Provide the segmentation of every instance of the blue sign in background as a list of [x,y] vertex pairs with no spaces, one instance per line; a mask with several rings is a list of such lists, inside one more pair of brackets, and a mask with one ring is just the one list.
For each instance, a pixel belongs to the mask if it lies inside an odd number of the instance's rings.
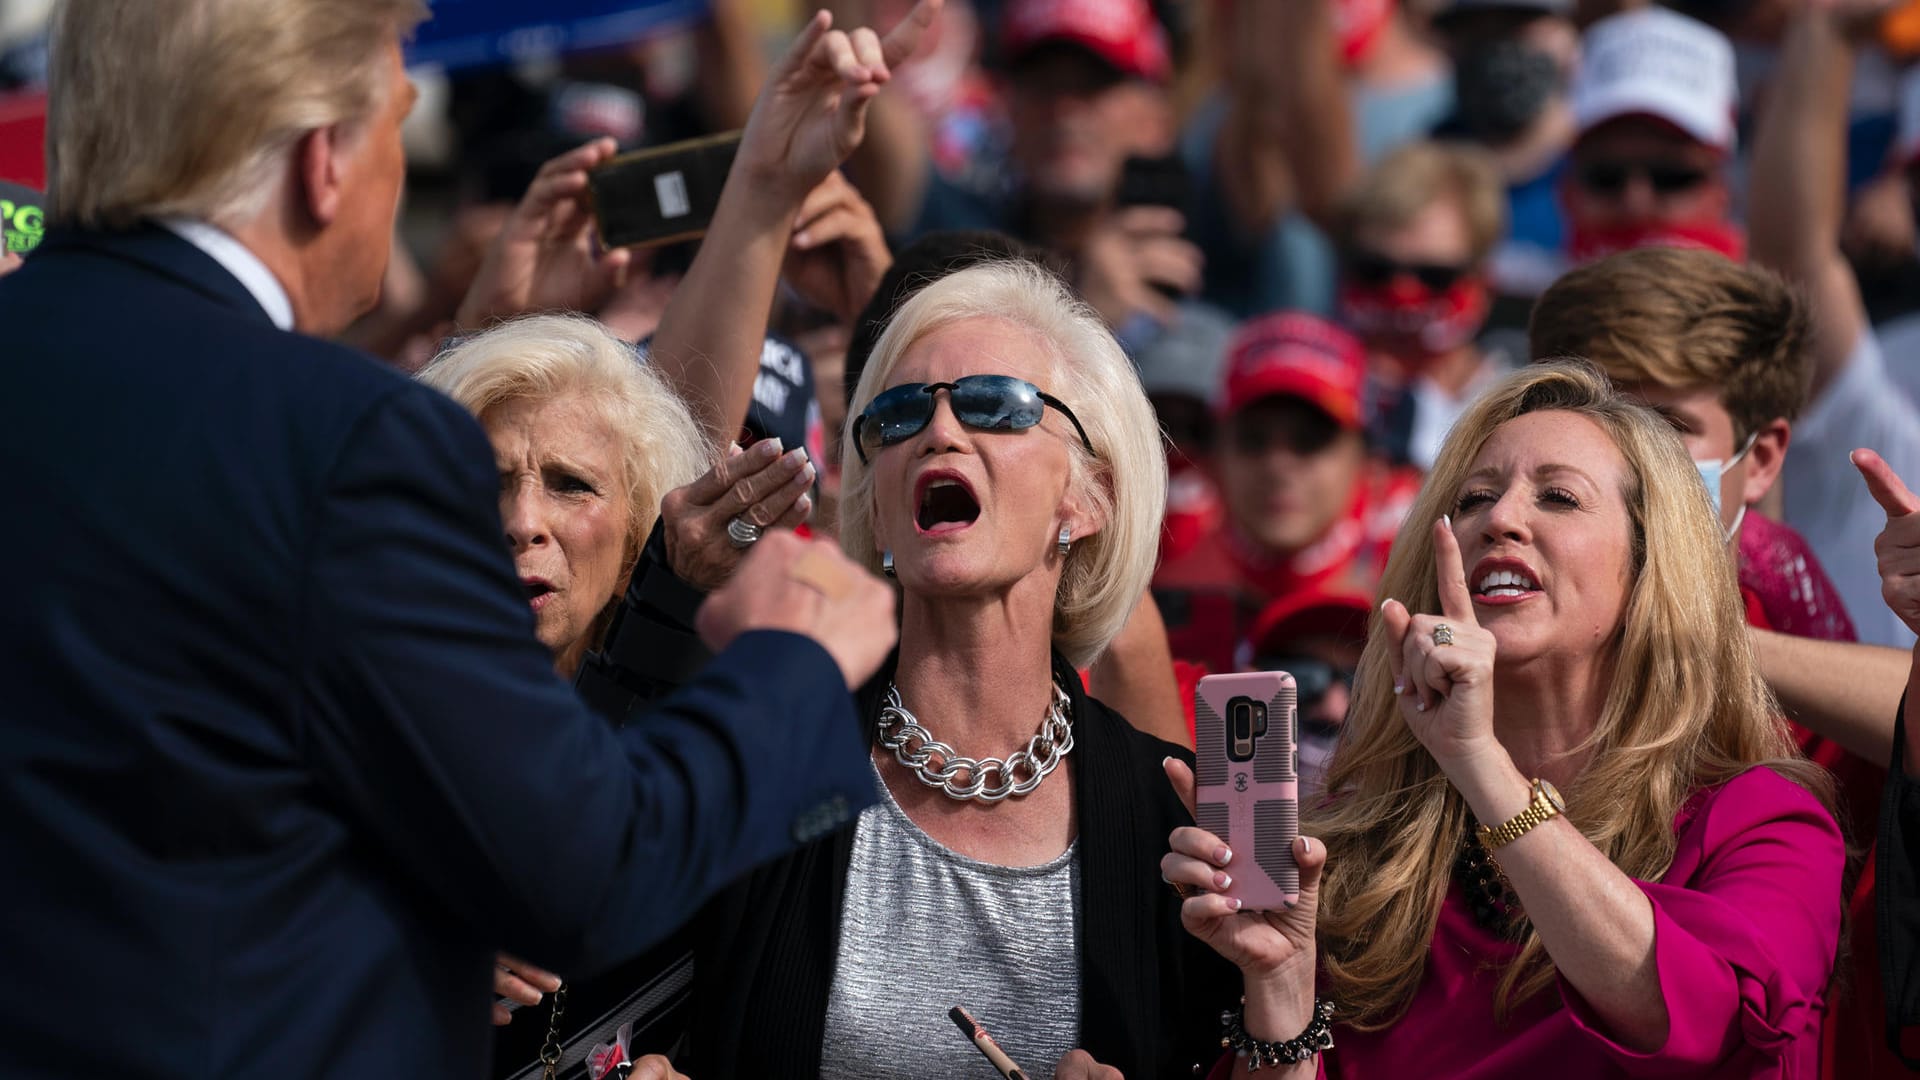
[[420,27],[408,52],[409,64],[436,64],[452,68],[507,62],[527,57],[623,43],[706,15],[706,0],[431,0],[432,18]]

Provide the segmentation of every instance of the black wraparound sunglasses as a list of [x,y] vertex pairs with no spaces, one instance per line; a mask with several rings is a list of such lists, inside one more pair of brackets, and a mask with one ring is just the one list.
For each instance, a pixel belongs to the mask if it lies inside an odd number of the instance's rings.
[[1019,431],[1039,425],[1046,407],[1053,407],[1071,422],[1089,453],[1095,453],[1084,428],[1066,404],[1027,381],[1004,375],[968,375],[953,382],[901,384],[878,394],[853,423],[854,446],[863,464],[868,462],[870,452],[907,440],[925,428],[935,413],[937,392],[946,389],[955,418],[968,427],[992,431]]
[[1410,275],[1432,292],[1443,292],[1451,288],[1471,271],[1471,267],[1466,265],[1433,263],[1403,263],[1380,254],[1362,251],[1350,255],[1345,266],[1349,276],[1361,284],[1373,287],[1385,286],[1401,275]]
[[1691,190],[1706,182],[1709,176],[1706,170],[1681,162],[1643,161],[1609,161],[1594,161],[1581,167],[1576,174],[1580,183],[1590,191],[1601,195],[1618,196],[1636,176],[1645,176],[1655,194],[1670,195]]

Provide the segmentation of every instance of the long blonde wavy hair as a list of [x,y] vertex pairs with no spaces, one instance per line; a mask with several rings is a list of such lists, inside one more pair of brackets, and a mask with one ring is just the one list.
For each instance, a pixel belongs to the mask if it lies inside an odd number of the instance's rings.
[[[1623,872],[1639,880],[1658,881],[1676,854],[1675,815],[1690,793],[1763,764],[1802,784],[1831,806],[1830,780],[1796,753],[1779,709],[1756,669],[1732,561],[1698,472],[1665,420],[1616,393],[1602,373],[1582,361],[1557,361],[1526,367],[1496,384],[1455,424],[1393,547],[1380,590],[1418,612],[1439,611],[1431,526],[1454,502],[1483,445],[1500,425],[1528,413],[1557,409],[1586,417],[1605,430],[1626,461],[1625,499],[1633,529],[1630,592],[1621,624],[1606,645],[1612,683],[1599,724],[1579,749],[1589,762],[1565,795],[1568,819]],[[1402,1015],[1419,985],[1459,844],[1473,822],[1467,805],[1405,723],[1393,697],[1387,635],[1377,613],[1355,681],[1356,696],[1326,782],[1334,796],[1311,811],[1303,829],[1327,842],[1328,861],[1319,904],[1320,969],[1351,1024],[1366,1031],[1387,1027]],[[1554,965],[1529,926],[1519,955],[1503,974],[1494,1003],[1497,1018],[1553,982]]]

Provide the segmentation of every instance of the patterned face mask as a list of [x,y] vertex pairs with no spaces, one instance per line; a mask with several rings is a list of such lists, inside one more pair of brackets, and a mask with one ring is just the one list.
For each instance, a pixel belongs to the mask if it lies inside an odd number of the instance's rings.
[[1473,47],[1461,56],[1455,69],[1456,113],[1463,125],[1477,138],[1497,145],[1524,132],[1563,89],[1564,77],[1557,59],[1548,52],[1517,40],[1497,39]]

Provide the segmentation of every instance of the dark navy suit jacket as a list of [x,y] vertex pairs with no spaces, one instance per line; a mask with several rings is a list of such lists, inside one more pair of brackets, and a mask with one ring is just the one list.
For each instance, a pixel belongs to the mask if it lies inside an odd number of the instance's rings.
[[871,772],[841,672],[815,642],[775,631],[746,634],[680,694],[615,735],[554,675],[505,550],[492,454],[478,425],[452,402],[342,347],[278,331],[232,275],[171,232],[51,235],[20,272],[0,281],[0,501],[9,588],[0,626],[0,1076],[478,1078],[486,1067],[491,954],[499,947],[581,976],[641,950],[743,870],[830,829],[871,800]]

